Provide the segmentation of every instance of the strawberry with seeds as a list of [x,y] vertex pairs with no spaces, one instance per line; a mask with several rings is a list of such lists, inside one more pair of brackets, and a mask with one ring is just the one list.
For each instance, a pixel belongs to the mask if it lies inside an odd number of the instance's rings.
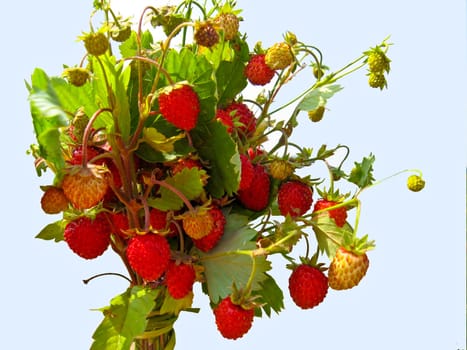
[[168,122],[181,129],[187,131],[189,131],[195,127],[200,111],[200,105],[198,96],[191,86],[186,84],[176,84],[165,89],[161,92],[158,98],[160,113]]

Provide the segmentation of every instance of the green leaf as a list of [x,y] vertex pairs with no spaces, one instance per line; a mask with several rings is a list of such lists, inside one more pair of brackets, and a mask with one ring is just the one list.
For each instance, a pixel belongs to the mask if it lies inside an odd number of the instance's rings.
[[199,153],[201,158],[209,162],[209,180],[207,186],[209,192],[214,198],[219,198],[226,194],[230,196],[237,191],[240,179],[240,172],[241,168],[240,157],[238,153],[236,144],[228,133],[226,128],[219,122],[213,121],[204,125],[204,128],[197,128],[192,131],[193,142]]
[[284,297],[283,293],[281,289],[273,278],[273,277],[266,273],[265,272],[266,278],[264,281],[260,282],[261,288],[254,294],[260,296],[259,303],[262,304],[262,308],[268,317],[272,316],[271,315],[271,311],[278,313],[284,309]]
[[303,97],[303,98],[298,105],[297,108],[303,111],[308,111],[317,109],[320,106],[326,106],[327,100],[331,98],[334,94],[343,89],[339,84],[335,84],[333,85],[327,85],[319,87],[313,90]]
[[37,238],[45,240],[53,240],[56,242],[62,241],[64,238],[64,231],[66,224],[67,223],[63,220],[59,220],[46,226],[37,234],[35,238]]
[[[135,31],[133,31],[130,37],[124,42],[119,45],[119,50],[122,57],[125,58],[137,56],[138,50],[137,37]],[[141,40],[141,45],[143,49],[150,49],[153,42],[153,38],[152,33],[146,30],[142,33]]]
[[216,72],[217,90],[218,95],[219,105],[225,105],[236,97],[247,85],[247,80],[243,72],[244,70],[244,63],[238,60],[233,62],[226,61],[222,61],[219,66]]
[[188,295],[183,298],[179,299],[175,299],[167,292],[163,303],[160,309],[160,314],[172,314],[177,315],[185,309],[189,309],[192,306],[194,294],[191,291]]
[[[226,216],[227,221],[223,237],[216,247],[208,253],[200,253],[206,279],[207,289],[210,299],[214,304],[231,293],[233,284],[240,288],[244,288],[248,281],[253,265],[252,257],[244,252],[250,250],[255,250],[256,246],[255,238],[258,233],[247,225],[249,222],[247,217],[234,214]],[[261,283],[267,279],[265,272],[271,268],[270,263],[264,256],[256,256],[256,270],[253,278],[252,289],[253,291],[261,289]]]
[[147,317],[149,313],[155,306],[155,300],[160,290],[147,288],[140,286],[135,286],[128,289],[122,294],[117,296],[112,299],[109,306],[102,309],[104,315],[104,319],[93,334],[94,341],[90,350],[129,350],[134,338],[145,331],[147,323]]
[[373,172],[373,164],[375,160],[375,156],[370,153],[369,157],[364,157],[361,163],[356,162],[348,178],[348,181],[355,184],[360,188],[364,188],[371,185],[374,181]]
[[[186,168],[171,177],[166,178],[164,182],[182,193],[188,201],[198,198],[203,192],[203,181],[202,179],[205,175],[205,171],[197,168],[192,168],[190,169]],[[148,204],[151,206],[164,211],[173,210],[178,210],[182,208],[184,204],[183,200],[173,191],[165,186],[161,186],[159,194],[160,196],[156,198],[152,198],[148,199]]]
[[312,226],[314,231],[317,239],[320,252],[324,252],[331,259],[333,258],[338,248],[343,245],[344,237],[352,234],[353,230],[351,226],[347,223],[342,227],[338,227],[335,222],[326,212],[322,214],[317,216],[316,219],[316,224]]

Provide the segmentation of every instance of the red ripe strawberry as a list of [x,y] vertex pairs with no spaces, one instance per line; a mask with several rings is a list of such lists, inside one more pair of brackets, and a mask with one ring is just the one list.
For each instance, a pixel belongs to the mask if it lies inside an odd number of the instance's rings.
[[269,202],[270,192],[270,180],[269,176],[266,171],[264,166],[258,164],[254,166],[254,174],[250,184],[252,184],[247,190],[238,190],[238,198],[242,205],[248,209],[255,211],[260,211],[264,210],[267,206]]
[[254,167],[250,160],[246,155],[242,154],[240,155],[241,165],[241,177],[239,185],[239,190],[245,190],[249,188],[252,182],[254,175]]
[[182,263],[178,264],[173,261],[171,261],[165,275],[165,280],[169,294],[175,299],[181,299],[188,295],[192,291],[196,276],[195,270],[192,264]]
[[200,250],[204,252],[208,252],[209,251],[216,246],[219,241],[223,235],[226,222],[225,216],[221,210],[218,207],[214,206],[209,210],[209,213],[212,218],[214,223],[212,228],[209,234],[199,239],[193,239],[193,244]]
[[246,104],[238,102],[233,102],[224,109],[231,117],[234,122],[234,127],[238,123],[240,123],[240,126],[238,126],[238,130],[248,136],[252,134],[256,129],[256,119],[253,113]]
[[358,285],[367,272],[369,265],[369,260],[365,252],[358,254],[347,250],[342,247],[340,247],[337,251],[329,267],[328,275],[330,287],[336,290],[350,289]]
[[92,168],[90,166],[82,168],[75,172],[73,171],[65,175],[62,182],[62,188],[65,195],[73,206],[77,209],[88,209],[98,204],[104,197],[108,189],[107,179]]
[[222,109],[218,109],[216,113],[216,119],[223,123],[226,127],[229,134],[233,132],[234,126],[234,124],[231,115],[226,111]]
[[303,309],[309,309],[314,307],[321,303],[327,295],[328,287],[328,279],[325,275],[319,268],[305,264],[302,264],[295,267],[289,278],[289,284],[288,286],[290,295],[296,305]]
[[252,325],[254,316],[254,309],[246,309],[239,305],[233,303],[230,296],[228,296],[222,300],[214,310],[215,319],[217,327],[222,336],[228,339],[235,339],[240,338],[249,331]]
[[112,231],[115,235],[116,234],[125,239],[128,238],[128,234],[126,232],[129,228],[129,222],[128,217],[126,213],[122,211],[118,212],[113,212],[110,216],[110,220],[113,227]]
[[304,183],[296,180],[292,180],[284,183],[279,187],[278,196],[278,204],[280,212],[284,216],[290,215],[292,217],[302,216],[304,214],[310,209],[312,202],[312,191],[311,187]]
[[103,254],[109,245],[111,229],[105,214],[100,213],[93,219],[86,217],[81,217],[68,223],[65,228],[64,233],[64,239],[72,251],[84,259],[93,259]]
[[184,84],[180,84],[167,89],[160,94],[158,99],[160,112],[167,121],[177,127],[183,130],[188,131],[194,128],[196,124],[200,110],[200,105],[198,96],[191,86]]
[[[342,207],[338,208],[326,211],[326,212],[329,216],[329,217],[333,218],[335,222],[338,227],[343,227],[346,222],[347,216],[347,211],[346,207]],[[338,202],[328,200],[324,199],[319,199],[315,204],[314,208],[314,212],[328,208],[338,204]]]
[[170,247],[166,239],[162,236],[157,234],[147,233],[147,234],[135,236],[130,239],[126,252],[127,259],[132,269],[146,281],[153,281],[159,279],[167,269],[170,258]]
[[271,81],[275,74],[275,70],[271,69],[265,62],[265,54],[258,54],[252,56],[246,66],[244,71],[245,75],[250,83],[254,85],[266,85]]
[[169,223],[168,218],[169,212],[160,210],[156,208],[150,208],[149,221],[152,229],[163,232],[168,230],[167,236],[169,237],[174,235],[178,232],[176,225],[173,223]]

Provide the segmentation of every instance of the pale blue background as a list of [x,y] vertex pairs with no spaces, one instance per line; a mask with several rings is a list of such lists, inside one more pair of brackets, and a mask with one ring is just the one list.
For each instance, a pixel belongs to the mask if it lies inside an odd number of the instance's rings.
[[[416,195],[405,190],[405,176],[394,178],[362,195],[363,209],[360,230],[377,241],[377,249],[369,254],[371,266],[367,276],[358,288],[342,292],[331,291],[323,304],[311,311],[300,311],[291,302],[286,290],[288,274],[281,260],[274,260],[274,275],[285,291],[286,310],[270,319],[256,319],[252,331],[237,342],[224,340],[217,331],[206,298],[197,288],[194,306],[203,308],[199,315],[183,314],[176,326],[179,350],[196,349],[349,349],[372,350],[401,349],[448,350],[465,349],[465,222],[466,10],[465,1],[407,1],[377,2],[369,0],[340,1],[274,0],[249,1],[239,0],[245,19],[240,30],[248,32],[250,45],[261,39],[266,47],[279,40],[286,30],[293,30],[301,40],[322,48],[327,66],[336,69],[391,34],[392,71],[389,77],[389,90],[382,92],[368,88],[364,70],[341,82],[346,88],[331,100],[324,121],[319,124],[304,124],[299,141],[311,147],[344,143],[352,148],[351,163],[372,152],[377,156],[375,176],[381,178],[403,169],[416,167],[423,170],[427,185],[426,190]],[[1,284],[2,319],[0,349],[88,349],[93,331],[101,320],[100,314],[89,309],[106,305],[112,297],[126,288],[125,281],[112,278],[99,279],[86,286],[80,280],[104,271],[123,271],[122,266],[110,251],[95,261],[85,261],[72,254],[65,245],[33,239],[43,226],[55,219],[42,214],[39,204],[41,192],[38,186],[48,184],[49,178],[36,178],[31,158],[24,153],[34,141],[24,82],[37,65],[53,75],[61,73],[62,64],[77,64],[84,48],[74,40],[86,27],[92,1],[62,1],[44,0],[39,2],[9,2],[3,8],[1,54],[2,71],[1,104],[2,125],[1,148],[2,219]],[[304,88],[304,80],[298,80],[295,86],[285,90],[284,100]]]

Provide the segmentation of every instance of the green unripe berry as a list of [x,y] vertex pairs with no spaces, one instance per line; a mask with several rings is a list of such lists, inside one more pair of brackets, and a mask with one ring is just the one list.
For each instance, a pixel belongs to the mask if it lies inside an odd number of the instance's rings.
[[408,189],[414,192],[418,192],[422,190],[425,186],[425,181],[418,175],[412,175],[408,177],[407,181],[407,185]]

